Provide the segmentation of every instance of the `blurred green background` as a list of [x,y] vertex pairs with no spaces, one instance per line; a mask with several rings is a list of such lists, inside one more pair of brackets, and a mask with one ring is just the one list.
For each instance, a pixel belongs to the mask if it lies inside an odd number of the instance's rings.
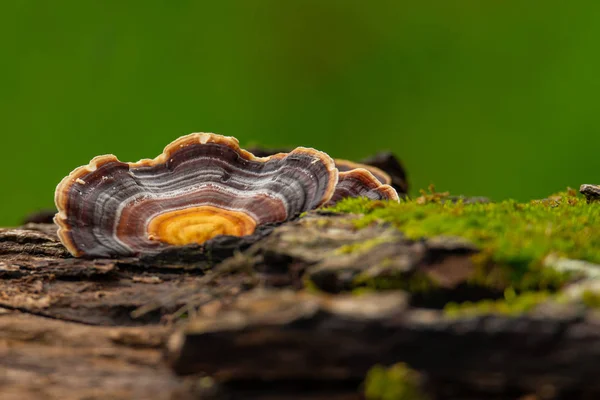
[[387,1],[318,0],[304,1],[262,0],[228,1],[6,0],[0,4],[0,119],[2,126],[0,168],[0,225],[17,224],[26,213],[52,205],[54,187],[65,174],[99,154],[113,153],[126,162],[157,155],[167,143],[181,135],[200,130],[237,136],[243,144],[256,143],[271,146],[311,146],[328,152],[333,156],[357,159],[383,149],[393,150],[407,167],[413,192],[431,183],[452,193],[524,200],[538,198],[571,185],[600,182],[598,89],[600,85],[600,2],[496,1]]

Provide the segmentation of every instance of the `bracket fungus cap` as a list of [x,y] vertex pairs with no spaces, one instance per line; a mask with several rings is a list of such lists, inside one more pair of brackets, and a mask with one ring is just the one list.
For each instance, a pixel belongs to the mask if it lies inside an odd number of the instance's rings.
[[113,154],[94,157],[89,164],[75,169],[57,185],[55,199],[58,212],[55,217],[60,239],[74,256],[98,257],[127,256],[158,252],[166,246],[205,242],[215,236],[224,234],[240,236],[253,233],[256,227],[263,224],[284,221],[300,213],[325,205],[334,194],[338,180],[338,173],[333,160],[327,154],[311,148],[298,147],[289,153],[280,153],[267,157],[258,157],[240,148],[237,139],[210,133],[194,133],[178,139],[166,146],[162,154],[153,159],[143,159],[134,163],[121,162]]

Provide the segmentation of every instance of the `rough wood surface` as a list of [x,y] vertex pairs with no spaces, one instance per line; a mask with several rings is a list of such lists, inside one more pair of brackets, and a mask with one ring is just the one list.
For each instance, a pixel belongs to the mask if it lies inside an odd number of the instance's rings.
[[[88,260],[71,258],[58,241],[52,224],[29,224],[21,228],[0,230],[0,399],[233,399],[360,399],[360,384],[372,365],[404,362],[423,373],[433,399],[511,399],[596,398],[600,393],[600,370],[595,365],[600,356],[600,316],[594,311],[547,305],[523,316],[484,316],[450,319],[439,308],[447,301],[499,296],[493,290],[474,287],[470,281],[475,271],[471,256],[479,250],[469,242],[448,236],[413,242],[383,223],[356,230],[353,216],[313,213],[278,227],[267,227],[248,238],[223,237],[205,246],[176,247],[154,257]],[[397,283],[388,290],[362,295],[352,294],[360,277]],[[426,294],[415,293],[407,283],[415,280],[435,283]]]
[[491,393],[502,393],[508,386],[534,392],[541,388],[559,393],[584,391],[589,396],[600,394],[600,372],[596,363],[600,357],[600,315],[595,312],[582,314],[565,308],[547,308],[531,315],[514,318],[503,316],[487,316],[456,320],[445,318],[440,311],[411,309],[405,296],[400,293],[375,294],[359,296],[322,296],[286,291],[266,291],[258,290],[241,295],[234,304],[211,316],[199,317],[169,341],[170,360],[176,371],[181,374],[202,371],[239,379],[261,378],[280,379],[360,379],[371,366],[378,363],[389,365],[401,360],[418,369],[427,371],[433,382],[458,382]]
[[114,399],[171,399],[177,394],[185,395],[185,384],[170,373],[162,361],[161,349],[168,332],[164,327],[124,328],[115,328],[91,326],[50,319],[14,311],[3,309],[0,314],[0,398],[5,399]]

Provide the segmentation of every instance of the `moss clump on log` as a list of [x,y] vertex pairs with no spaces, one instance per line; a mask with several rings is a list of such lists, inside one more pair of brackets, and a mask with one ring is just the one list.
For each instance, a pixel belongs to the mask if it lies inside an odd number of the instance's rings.
[[421,387],[421,377],[418,373],[402,363],[398,363],[386,368],[380,365],[376,365],[369,370],[365,380],[365,396],[367,400],[426,400],[430,398],[424,393]]
[[436,193],[432,190],[417,198],[396,203],[386,202],[375,202],[364,199],[348,199],[326,211],[335,212],[363,214],[354,224],[358,229],[380,221],[392,224],[412,240],[442,235],[463,237],[471,241],[483,251],[475,257],[478,265],[485,266],[489,262],[502,267],[512,286],[520,290],[535,289],[553,289],[559,287],[569,279],[569,275],[544,266],[544,259],[549,255],[600,263],[600,210],[600,204],[588,204],[585,199],[571,190],[553,195],[546,199],[522,203],[511,200],[494,203],[467,203],[463,201],[450,201],[447,193]]
[[438,288],[437,284],[425,274],[419,271],[409,274],[396,274],[373,277],[364,273],[359,275],[354,278],[353,283],[356,287],[352,292],[356,294],[361,294],[367,291],[400,290],[415,294],[427,293]]
[[552,298],[552,294],[545,291],[528,291],[518,294],[511,288],[505,291],[504,298],[496,300],[487,299],[476,302],[466,302],[458,304],[453,302],[447,303],[444,309],[445,316],[456,318],[480,315],[489,314],[512,315],[519,315],[530,311]]

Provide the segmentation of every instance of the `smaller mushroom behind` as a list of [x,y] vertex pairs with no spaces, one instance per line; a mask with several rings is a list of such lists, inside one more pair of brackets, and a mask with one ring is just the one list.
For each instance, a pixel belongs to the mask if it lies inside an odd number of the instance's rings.
[[358,168],[362,168],[368,171],[378,180],[383,184],[391,185],[392,179],[389,174],[379,168],[370,165],[364,164],[342,159],[334,159],[335,164],[337,169],[341,172],[345,172],[353,170]]
[[[373,200],[386,200],[399,201],[399,196],[395,189],[388,184],[384,184],[370,171],[364,168],[357,168],[339,173],[339,178],[333,195],[326,206],[332,206],[344,198],[355,197],[366,197]],[[339,160],[336,160],[336,165],[339,168],[338,164]]]
[[381,152],[361,160],[360,162],[367,165],[378,168],[384,171],[391,179],[390,185],[395,188],[399,196],[403,197],[408,194],[409,186],[406,172],[402,164],[394,154],[390,152]]

